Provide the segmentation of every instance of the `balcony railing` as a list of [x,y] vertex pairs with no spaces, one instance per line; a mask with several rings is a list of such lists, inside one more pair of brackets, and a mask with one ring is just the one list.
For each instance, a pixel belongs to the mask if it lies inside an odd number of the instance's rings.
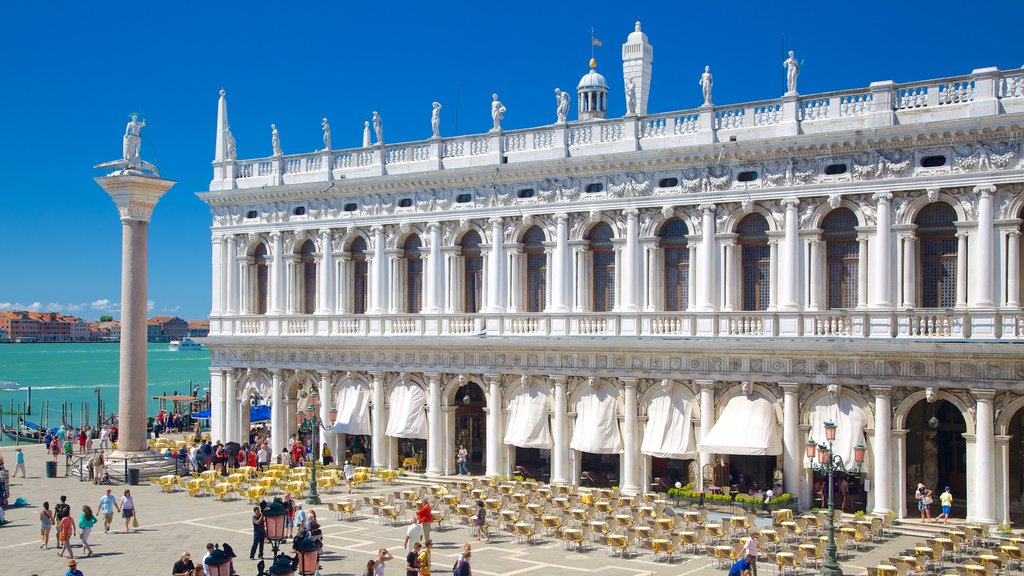
[[215,316],[211,318],[210,336],[262,337],[267,336],[351,337],[533,337],[563,336],[567,337],[740,338],[910,339],[919,340],[1024,340],[1024,313],[1013,311],[942,309],[860,310],[728,312],[540,313],[301,315]]

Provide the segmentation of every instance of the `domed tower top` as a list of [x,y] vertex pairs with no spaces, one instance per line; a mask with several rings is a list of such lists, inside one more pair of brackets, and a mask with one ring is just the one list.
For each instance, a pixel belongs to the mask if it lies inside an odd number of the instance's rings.
[[607,101],[608,85],[605,77],[596,71],[596,59],[590,58],[590,70],[582,77],[577,86],[578,96],[578,120],[603,119],[607,117]]
[[639,115],[647,114],[648,99],[651,81],[653,58],[653,47],[648,41],[646,34],[641,31],[641,23],[637,21],[633,32],[628,35],[627,42],[622,45],[623,73],[624,85],[628,87],[631,81],[635,88],[635,112]]

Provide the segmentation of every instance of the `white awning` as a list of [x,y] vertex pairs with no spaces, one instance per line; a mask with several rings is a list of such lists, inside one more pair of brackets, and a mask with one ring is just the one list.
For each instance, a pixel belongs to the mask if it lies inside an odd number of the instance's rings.
[[526,448],[540,448],[547,449],[551,448],[552,439],[550,431],[548,412],[548,399],[543,388],[537,385],[533,385],[527,388],[520,387],[515,395],[509,402],[509,415],[506,423],[505,444]]
[[747,396],[741,395],[730,399],[707,436],[699,441],[698,448],[700,453],[742,455],[780,455],[783,451],[783,447],[780,428],[773,405],[770,401],[763,397],[755,395]]
[[598,386],[587,386],[576,403],[576,419],[570,447],[577,451],[600,454],[615,454],[622,453],[623,449],[616,411],[616,396],[609,388]]
[[346,382],[339,390],[336,396],[336,403],[337,413],[332,430],[336,433],[359,435],[371,435],[371,426],[369,412],[370,390],[365,384],[354,382]]
[[693,404],[685,398],[683,392],[677,387],[672,387],[670,391],[660,390],[651,397],[647,410],[648,418],[640,451],[644,454],[664,458],[685,459],[694,457],[695,451],[692,418]]
[[421,387],[412,383],[403,383],[395,386],[391,391],[387,424],[385,434],[390,437],[427,439],[427,426],[425,410],[425,395]]
[[[854,466],[854,446],[860,442],[865,442],[864,432],[866,417],[864,410],[851,397],[840,395],[838,401],[834,401],[830,396],[823,397],[810,409],[809,414],[811,427],[807,439],[813,439],[816,443],[821,444],[825,442],[825,432],[824,423],[830,420],[837,425],[836,439],[833,445],[833,449],[849,467]],[[805,468],[810,468],[810,463],[801,450],[801,457]],[[867,459],[860,471],[867,470],[868,464]]]

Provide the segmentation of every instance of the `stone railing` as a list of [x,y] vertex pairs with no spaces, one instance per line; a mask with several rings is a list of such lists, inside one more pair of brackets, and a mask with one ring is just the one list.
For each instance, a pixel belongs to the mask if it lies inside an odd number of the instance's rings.
[[877,82],[866,88],[724,106],[710,106],[670,113],[551,125],[535,128],[333,151],[214,163],[214,177],[210,190],[260,187],[450,169],[563,158],[595,156],[603,154],[714,143],[736,135],[742,139],[780,137],[857,130],[1024,112],[1024,70],[1000,71],[990,68],[975,70],[972,75],[909,83]]
[[914,310],[858,310],[743,312],[532,313],[424,314],[344,315],[216,316],[211,319],[211,336],[412,337],[440,336],[461,337],[490,336],[515,337],[580,336],[591,337],[717,337],[738,338],[761,337],[847,339],[969,340],[1024,340],[1024,315],[1018,311],[1005,312],[934,309]]

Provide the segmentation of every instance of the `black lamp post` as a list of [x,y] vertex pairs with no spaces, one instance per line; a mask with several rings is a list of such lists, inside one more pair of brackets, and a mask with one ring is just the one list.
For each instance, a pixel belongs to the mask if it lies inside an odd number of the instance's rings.
[[[310,392],[310,401],[304,414],[300,408],[297,414],[306,416],[298,427],[300,433],[312,433],[312,460],[309,491],[306,502],[311,505],[317,505],[322,504],[317,489],[316,473],[320,450],[319,445],[319,432],[322,428],[325,432],[330,429],[331,422],[325,423],[314,409],[314,403],[319,395],[315,388]],[[332,408],[331,412],[332,420],[337,410]]]
[[307,537],[302,540],[296,548],[298,560],[298,573],[302,576],[312,576],[317,573],[319,566],[319,549],[317,541]]
[[828,537],[826,547],[826,557],[821,570],[822,576],[842,576],[842,571],[838,563],[837,554],[837,547],[835,541],[834,498],[833,475],[837,472],[856,474],[864,461],[866,448],[860,441],[854,448],[854,465],[848,468],[841,456],[833,453],[833,444],[836,437],[837,425],[830,420],[824,424],[827,444],[817,444],[810,438],[805,446],[805,455],[809,460],[813,470],[827,475],[828,489],[828,514],[827,521]]
[[290,556],[284,555],[280,555],[275,559],[273,564],[266,573],[270,576],[294,576],[295,572],[295,569],[292,564],[293,560]]
[[204,563],[209,569],[210,576],[230,576],[231,568],[231,557],[227,555],[224,551],[218,548],[212,551],[206,559]]
[[286,540],[285,533],[285,524],[287,511],[279,501],[275,500],[268,506],[264,512],[264,516],[266,520],[267,536],[267,540],[271,543],[273,554],[275,562],[279,555],[279,546]]

